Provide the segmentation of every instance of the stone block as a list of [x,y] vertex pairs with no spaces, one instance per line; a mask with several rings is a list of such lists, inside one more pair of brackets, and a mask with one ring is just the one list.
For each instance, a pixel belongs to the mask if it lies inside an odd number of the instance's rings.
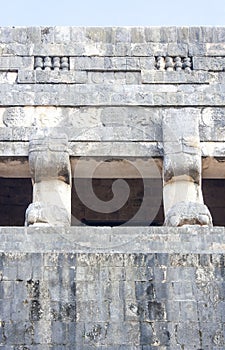
[[145,37],[144,28],[142,27],[131,27],[130,30],[131,42],[134,43],[145,43]]
[[14,295],[14,282],[12,281],[2,281],[0,285],[0,299],[6,300],[8,299],[12,299]]
[[146,343],[149,347],[149,344],[154,344],[155,339],[154,338],[154,328],[153,324],[145,322],[142,322],[140,326],[140,341],[142,345],[146,345]]
[[52,322],[52,328],[51,326],[52,334],[52,344],[57,345],[62,345],[67,344],[68,341],[66,335],[65,337],[66,333],[67,324],[62,322],[56,321],[57,322]]
[[104,57],[89,57],[85,56],[87,57],[71,57],[70,60],[70,69],[73,70],[103,70],[104,68],[104,61],[105,61]]
[[194,27],[194,26],[189,28],[189,42],[192,43],[200,43],[204,40],[203,39],[202,27]]
[[198,306],[196,302],[191,301],[187,300],[189,301],[181,301],[179,302],[180,310],[180,316],[179,321],[182,322],[182,320],[186,320],[188,322],[189,320],[190,324],[192,322],[197,322],[199,318],[198,311]]
[[[179,142],[179,138],[189,138],[193,138],[193,135],[198,135],[198,122],[200,118],[200,110],[189,108],[184,109],[170,109],[169,113],[165,110],[163,113],[163,130],[164,140],[167,142]],[[179,126],[183,126],[182,128]]]
[[190,43],[188,47],[189,47],[189,55],[192,56],[202,56],[206,55],[207,49],[207,44],[203,43]]
[[177,337],[178,343],[184,346],[188,347],[192,346],[193,347],[197,347],[201,346],[200,344],[201,340],[199,331],[194,327],[192,323],[180,323],[177,328]]
[[189,84],[200,83],[204,84],[209,83],[212,78],[213,80],[213,76],[207,73],[201,72],[196,72],[186,73],[183,71],[177,72],[157,71],[143,70],[141,73],[142,79],[142,83],[147,84]]
[[71,40],[71,28],[69,27],[60,27],[56,26],[55,28],[54,26],[54,42],[57,43],[63,43],[70,42]]
[[212,28],[212,30],[214,34],[213,40],[210,41],[209,39],[208,42],[214,42],[212,41],[219,42],[224,42],[225,36],[225,32],[224,27],[214,27],[216,28]]
[[146,27],[145,30],[145,38],[146,42],[160,42],[161,36],[160,31],[160,27]]
[[153,54],[152,49],[153,48],[149,45],[144,43],[133,43],[135,44],[131,44],[131,48],[130,55],[133,56],[151,56]]
[[160,30],[160,43],[168,43],[172,42],[172,43],[177,41],[177,30],[176,26],[173,26],[169,27],[161,27]]
[[28,57],[10,56],[3,56],[5,57],[0,57],[0,70],[10,71],[10,70],[27,69],[32,69],[33,67],[33,57]]
[[[111,43],[115,29],[111,27],[87,27],[82,29],[85,33],[85,38],[86,42],[95,42],[93,43],[104,42]],[[119,28],[118,29],[119,31]]]
[[225,57],[193,57],[193,69],[196,70],[215,71],[224,71],[225,69]]
[[36,83],[36,72],[32,70],[33,71],[25,70],[19,70],[18,75],[18,83],[24,83],[28,84],[26,83],[32,84]]
[[123,42],[127,43],[131,42],[132,34],[130,28],[126,27],[116,27],[118,28],[113,28],[110,36],[108,39],[109,39],[113,42],[117,43],[119,42],[123,43]]
[[224,56],[225,52],[225,44],[223,43],[207,43],[206,46],[205,52],[206,56]]
[[177,42],[180,43],[189,43],[189,27],[178,27],[177,30]]

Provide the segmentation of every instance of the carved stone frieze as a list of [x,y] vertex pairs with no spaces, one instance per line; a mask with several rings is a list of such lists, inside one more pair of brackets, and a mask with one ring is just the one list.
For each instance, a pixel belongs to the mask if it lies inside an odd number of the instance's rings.
[[164,70],[169,71],[179,71],[184,70],[185,72],[189,72],[193,70],[192,61],[192,57],[185,57],[177,56],[173,57],[169,56],[156,56],[155,59],[155,67],[157,70],[164,71]]
[[34,59],[34,69],[37,70],[43,70],[48,71],[55,70],[55,71],[59,70],[68,71],[70,67],[69,66],[69,57],[65,56],[61,57],[57,56],[46,56],[42,57],[40,56],[36,56]]

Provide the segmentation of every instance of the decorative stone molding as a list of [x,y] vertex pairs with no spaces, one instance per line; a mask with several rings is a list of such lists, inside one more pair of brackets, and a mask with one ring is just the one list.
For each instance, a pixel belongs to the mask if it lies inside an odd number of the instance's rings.
[[52,56],[54,57],[48,56],[43,57],[37,56],[34,59],[34,69],[37,70],[41,70],[50,71],[52,70],[57,71],[61,70],[63,71],[67,71],[70,69],[69,64],[69,57],[65,57]]
[[163,71],[165,70],[169,72],[170,71],[179,71],[184,70],[185,72],[189,72],[193,70],[192,63],[192,57],[182,57],[178,56],[174,57],[168,56],[156,56],[155,59],[155,68],[158,70]]
[[[34,56],[34,69],[39,70],[52,71],[50,70],[60,71],[58,70],[66,71],[70,70],[70,59],[72,59],[72,65],[73,69],[92,70],[129,70],[129,66],[129,62],[123,58],[117,58],[118,61],[110,59],[110,65],[107,65],[107,60],[101,57],[94,58],[88,57],[78,57],[74,58],[66,56],[61,57],[59,56]],[[179,71],[183,70],[187,72],[193,71],[192,57],[170,56],[155,56],[155,63],[154,65],[157,70],[175,71]],[[138,59],[139,63],[135,68],[133,67],[130,68],[131,70],[138,69],[142,69],[145,67],[140,67],[144,64]],[[116,66],[111,66],[111,64]],[[118,67],[118,63],[120,67]]]
[[69,157],[67,143],[68,143],[66,135],[54,134],[52,135],[37,135],[30,141],[29,148],[29,160],[30,168],[33,184],[33,203],[28,208],[26,212],[26,225],[37,225],[46,224],[54,226],[70,224],[71,210],[71,173]]

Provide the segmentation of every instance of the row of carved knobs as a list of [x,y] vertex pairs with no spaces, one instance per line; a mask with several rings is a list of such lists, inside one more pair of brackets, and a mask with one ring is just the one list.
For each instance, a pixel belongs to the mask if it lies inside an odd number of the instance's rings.
[[45,57],[35,57],[35,61],[34,68],[36,70],[43,70],[48,71],[52,70],[59,71],[59,70],[68,71],[69,69],[69,58],[67,57],[59,57],[55,56],[53,57],[47,56]]
[[183,70],[189,72],[192,70],[192,61],[190,57],[178,57],[180,56],[174,57],[173,57],[165,56],[167,57],[159,56],[155,58],[155,65],[156,69],[160,70],[173,71],[179,71]]

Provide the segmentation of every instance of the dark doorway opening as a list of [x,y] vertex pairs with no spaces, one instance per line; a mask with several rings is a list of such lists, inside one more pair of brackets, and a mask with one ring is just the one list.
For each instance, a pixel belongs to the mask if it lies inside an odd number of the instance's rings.
[[213,225],[216,226],[225,226],[225,180],[223,179],[203,179],[202,182],[202,186],[204,201],[211,213],[213,221]]
[[[162,179],[147,179],[137,178],[133,179],[129,178],[123,178],[127,183],[130,189],[128,200],[124,204],[123,206],[110,213],[106,213],[98,212],[90,208],[88,191],[88,179],[82,178],[77,178],[73,180],[72,193],[72,225],[74,226],[78,225],[103,226],[117,226],[121,225],[130,226],[159,226],[163,225],[164,217],[162,202]],[[113,182],[117,179],[103,178],[94,178],[92,181],[93,190],[97,198],[106,202],[112,200],[113,196],[112,188]],[[74,184],[76,180],[76,187],[78,186],[83,189],[85,200],[83,200],[79,197]]]
[[1,177],[0,180],[0,226],[24,226],[25,216],[25,212],[28,206],[32,201],[32,184],[30,178],[5,178]]

